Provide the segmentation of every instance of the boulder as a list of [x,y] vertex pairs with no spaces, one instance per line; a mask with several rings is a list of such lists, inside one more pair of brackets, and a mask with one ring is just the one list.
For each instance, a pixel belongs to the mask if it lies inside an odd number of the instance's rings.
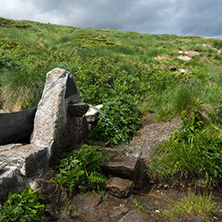
[[72,74],[63,69],[56,68],[51,71],[47,73],[45,86],[43,92],[42,97],[38,105],[36,115],[35,114],[34,126],[31,143],[38,146],[44,146],[48,147],[48,154],[51,163],[63,153],[71,150],[80,145],[87,136],[88,132],[88,125],[84,115],[88,108],[86,104],[81,103],[80,96],[75,80]]
[[121,218],[118,222],[155,222],[157,221],[154,216],[152,216],[146,213],[141,212],[141,211],[136,210],[132,210],[128,212],[125,216]]
[[117,177],[113,177],[108,180],[106,184],[106,189],[108,193],[114,196],[121,198],[125,198],[131,195],[131,193],[133,190],[134,186],[134,182],[130,180],[126,179],[119,178]]
[[26,137],[29,137],[32,131],[31,144],[9,144],[4,146],[0,146],[0,201],[4,201],[6,199],[9,189],[19,187],[24,189],[27,185],[28,187],[34,176],[39,175],[47,169],[49,165],[63,153],[75,149],[79,148],[80,144],[86,139],[88,132],[88,125],[85,117],[84,116],[88,109],[88,104],[81,103],[79,93],[74,78],[72,74],[62,69],[55,68],[47,74],[46,81],[42,97],[39,103],[36,112],[36,108],[14,113],[0,113],[0,141],[2,137],[4,141],[12,141]]
[[31,134],[33,129],[33,124],[36,111],[36,108],[30,108],[32,109],[27,109],[22,111],[9,113],[0,113],[0,144],[7,144],[16,142],[20,142],[20,141],[29,143]]
[[135,182],[136,183],[139,178],[141,173],[140,171],[142,168],[141,152],[132,150],[120,149],[108,148],[99,149],[102,151],[107,151],[108,155],[103,164],[103,169],[106,174],[111,175],[118,177],[124,178],[125,179],[129,179]]

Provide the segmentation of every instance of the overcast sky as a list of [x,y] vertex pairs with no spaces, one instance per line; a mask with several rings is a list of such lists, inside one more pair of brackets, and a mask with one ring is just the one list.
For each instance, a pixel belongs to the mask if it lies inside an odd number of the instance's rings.
[[99,29],[108,29],[134,31],[144,33],[153,33],[160,34],[164,33],[182,35],[194,35],[206,37],[217,37],[222,38],[222,0],[0,0],[0,17],[22,20],[29,20],[50,23],[74,26],[79,28],[83,28],[87,27]]

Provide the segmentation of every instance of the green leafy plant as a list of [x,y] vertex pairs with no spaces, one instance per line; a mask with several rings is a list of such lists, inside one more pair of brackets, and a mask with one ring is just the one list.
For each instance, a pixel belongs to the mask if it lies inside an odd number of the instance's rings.
[[8,199],[0,209],[0,221],[2,222],[6,222],[11,221],[20,222],[25,221],[23,222],[43,221],[47,221],[44,216],[44,205],[37,202],[41,199],[44,199],[44,196],[38,194],[37,191],[39,190],[32,191],[29,187],[25,189],[20,193],[14,193],[10,192],[8,196]]
[[104,107],[102,111],[105,115],[100,115],[99,120],[97,124],[93,130],[90,135],[91,138],[98,139],[106,141],[110,141],[110,145],[115,145],[121,143],[127,142],[140,126],[140,122],[136,108],[136,103],[131,102],[129,97],[125,95],[121,96],[120,96],[104,101]]
[[94,147],[86,145],[83,145],[79,151],[74,151],[72,155],[62,159],[60,164],[58,168],[60,172],[55,176],[54,181],[68,188],[70,192],[75,191],[82,193],[88,191],[99,191],[103,190],[103,188],[107,179],[103,174],[101,169],[102,163],[107,155],[101,152],[97,152],[98,147]]

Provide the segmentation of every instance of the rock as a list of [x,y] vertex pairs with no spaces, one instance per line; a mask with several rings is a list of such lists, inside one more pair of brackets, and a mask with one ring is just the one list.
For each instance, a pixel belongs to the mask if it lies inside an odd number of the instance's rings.
[[104,106],[101,104],[96,106],[95,105],[95,109],[94,107],[90,105],[90,107],[88,111],[85,115],[88,123],[92,124],[97,122],[99,114],[100,114],[99,110]]
[[140,175],[141,163],[141,152],[139,151],[126,150],[120,149],[109,148],[99,149],[102,151],[106,151],[108,152],[108,156],[104,162],[103,164],[103,168],[105,172],[106,173],[115,176],[123,178],[132,180],[135,182],[137,181]]
[[70,213],[69,217],[73,219],[76,219],[82,214],[88,213],[90,211],[94,211],[93,209],[97,206],[99,205],[102,200],[101,195],[94,193],[83,193],[85,194],[80,194],[73,197],[70,203],[72,207],[71,211],[70,209]]
[[19,185],[19,181],[17,175],[19,175],[19,170],[15,167],[6,167],[1,171],[0,172],[0,203],[2,203],[6,200],[7,200],[9,190],[14,188]]
[[187,61],[191,60],[191,57],[183,55],[181,56],[176,57],[181,60]]
[[7,162],[0,162],[0,172],[2,170],[8,165]]
[[77,208],[82,212],[88,211],[96,207],[100,203],[102,199],[100,194],[94,193],[85,193],[83,194],[79,194],[73,197],[71,201],[71,204],[75,205],[76,207]]
[[89,105],[85,103],[81,102],[74,104],[69,104],[68,107],[69,114],[73,117],[82,117],[87,111],[89,107]]
[[177,216],[174,218],[173,222],[195,222],[193,221],[197,222],[201,222],[205,221],[204,217],[196,213],[186,213],[188,212],[181,214]]
[[44,179],[37,178],[34,182],[35,184],[35,189],[37,188],[39,189],[38,193],[44,195],[46,199],[41,202],[45,205],[45,211],[49,221],[54,221],[61,217],[62,214],[65,210],[67,206],[68,194],[67,190],[59,186],[54,183],[48,181]]
[[118,221],[119,222],[157,222],[157,220],[155,218],[148,214],[137,210],[132,210],[128,212],[123,218]]
[[32,132],[33,128],[33,124],[36,111],[36,108],[32,108],[30,109],[29,109],[17,112],[5,113],[0,113],[0,144],[4,144],[16,142],[21,141],[29,143],[30,141],[30,136]]
[[30,142],[38,146],[44,146],[48,147],[48,155],[51,163],[56,159],[63,153],[71,150],[80,145],[87,136],[88,132],[88,125],[85,117],[80,115],[86,112],[87,107],[85,104],[81,103],[80,96],[75,80],[72,74],[63,69],[56,68],[51,71],[47,73],[45,86],[44,88],[42,97],[38,105],[36,114],[34,122],[34,128],[32,138]]
[[[39,147],[31,144],[25,145],[18,144],[14,144],[14,146],[11,146],[11,149],[7,148],[10,146],[3,147],[5,146],[0,146],[0,160],[3,161],[7,161],[8,168],[9,167],[16,167],[20,173],[20,177],[22,176],[31,177],[38,173],[40,171],[45,171],[48,167],[48,162],[47,147]],[[1,179],[2,175],[4,178],[4,174],[3,173],[0,177]]]
[[202,54],[200,52],[194,51],[184,51],[184,54],[190,57],[196,56]]
[[[58,158],[63,153],[78,147],[84,140],[87,136],[88,132],[88,125],[85,117],[83,116],[86,112],[88,108],[87,104],[81,103],[79,93],[74,78],[72,74],[62,69],[57,68],[46,74],[47,76],[46,81],[42,97],[39,103],[36,112],[36,108],[14,113],[4,113],[0,114],[0,140],[14,141],[14,138],[18,139],[22,139],[25,137],[29,137],[32,131],[31,144],[24,145],[22,144],[11,144],[4,146],[0,146],[0,162],[7,162],[7,166],[1,165],[0,178],[0,200],[4,201],[10,188],[24,188],[29,185],[29,183],[32,177],[40,174],[48,169],[49,163]],[[14,131],[8,128],[10,127],[15,128]],[[34,118],[34,128],[32,133],[33,123]]]
[[112,195],[120,198],[124,198],[130,196],[131,193],[134,187],[134,182],[130,180],[126,179],[119,178],[117,177],[113,177],[108,180],[106,184],[106,189],[108,192],[108,193]]

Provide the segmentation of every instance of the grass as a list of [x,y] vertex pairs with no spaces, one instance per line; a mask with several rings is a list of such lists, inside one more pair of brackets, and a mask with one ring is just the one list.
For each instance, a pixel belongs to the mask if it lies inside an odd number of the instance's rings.
[[202,194],[204,195],[198,194],[197,195],[193,192],[188,192],[188,194],[183,196],[180,200],[176,202],[172,208],[167,212],[163,210],[159,210],[160,212],[160,216],[164,218],[168,218],[173,220],[176,216],[181,215],[184,213],[196,213],[204,218],[204,221],[210,221],[209,216],[211,216],[215,211],[216,206],[215,202],[212,201],[211,196],[212,195]]

